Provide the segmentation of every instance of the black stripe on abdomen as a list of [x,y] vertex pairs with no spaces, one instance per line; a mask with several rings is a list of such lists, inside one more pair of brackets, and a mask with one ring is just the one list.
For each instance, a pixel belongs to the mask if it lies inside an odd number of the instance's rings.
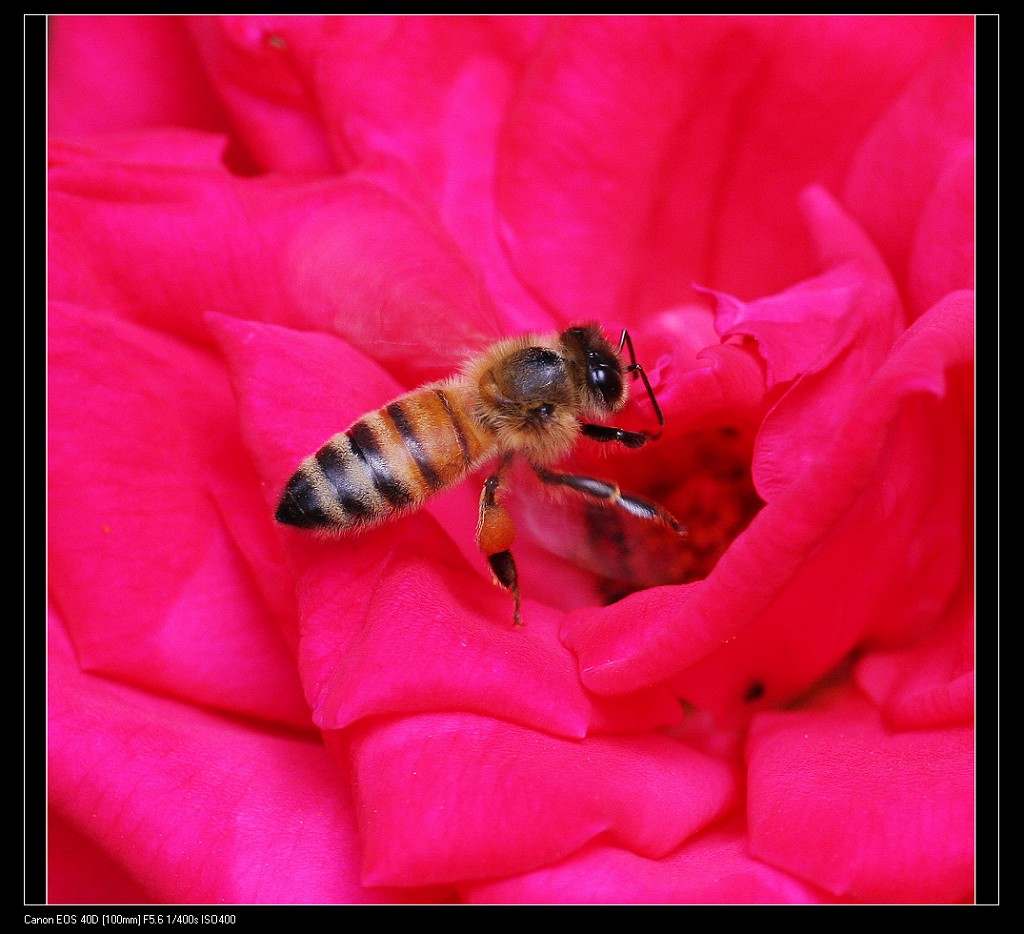
[[394,425],[405,447],[430,490],[435,491],[445,486],[444,481],[433,465],[400,400],[386,406],[385,411]]
[[346,432],[353,453],[365,468],[375,490],[396,509],[411,505],[414,500],[412,494],[398,479],[382,453],[380,445],[371,427],[364,421],[359,421]]
[[335,447],[333,441],[320,449],[315,455],[315,459],[331,492],[337,502],[348,515],[357,520],[370,511],[371,507],[359,481],[359,477],[353,475],[351,459],[347,457]]

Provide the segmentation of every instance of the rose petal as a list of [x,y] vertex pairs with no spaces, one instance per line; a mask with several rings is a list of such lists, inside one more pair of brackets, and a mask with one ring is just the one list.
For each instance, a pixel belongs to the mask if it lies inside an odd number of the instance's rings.
[[100,161],[136,164],[150,166],[189,167],[219,170],[223,168],[227,143],[225,136],[176,127],[167,127],[106,133],[83,142],[68,143],[59,139],[51,142],[48,157],[51,168],[81,165],[88,173],[90,164]]
[[830,895],[748,855],[746,834],[733,826],[706,830],[661,859],[651,859],[623,849],[597,844],[588,845],[562,862],[521,875],[459,888],[464,899],[473,903],[590,904],[812,904],[833,901]]
[[360,828],[365,848],[364,883],[422,885],[518,873],[562,858],[597,836],[651,858],[662,856],[721,813],[730,804],[733,788],[728,767],[673,740],[656,734],[627,737],[593,737],[574,742],[490,719],[464,714],[434,714],[370,724],[356,731],[350,751]]
[[47,880],[46,899],[49,904],[121,904],[148,904],[154,901],[147,891],[103,849],[75,829],[73,825],[51,809],[47,816]]
[[[950,162],[974,143],[974,33],[972,19],[953,17],[947,19],[948,41],[934,45],[925,64],[880,117],[872,130],[864,135],[843,189],[843,202],[877,245],[898,284],[906,284],[915,238],[921,236],[919,222],[938,183]],[[944,241],[958,252],[973,239],[971,215],[960,214],[951,226],[942,230],[935,242],[938,250]],[[970,268],[961,262],[946,274],[954,276],[953,289],[973,288],[973,281],[964,275]],[[919,304],[907,310],[915,318],[930,306]]]
[[[693,221],[691,190],[704,181],[700,169],[667,156],[685,150],[693,73],[686,63],[685,44],[688,38],[696,47],[691,56],[697,62],[715,40],[699,32],[688,36],[684,22],[677,20],[595,18],[564,19],[549,29],[529,80],[523,84],[510,112],[500,143],[497,193],[503,234],[518,275],[569,318],[583,314],[614,320],[626,306],[634,318],[689,297],[700,224]],[[644,54],[652,45],[662,50],[660,55]]]
[[[856,408],[818,464],[762,512],[728,550],[705,581],[683,587],[666,587],[635,594],[611,607],[569,620],[570,642],[579,655],[584,684],[601,694],[628,691],[680,674],[707,655],[706,663],[675,684],[696,705],[722,710],[744,704],[751,696],[769,702],[800,692],[837,664],[861,639],[907,640],[932,627],[957,587],[966,553],[964,498],[969,472],[967,441],[971,437],[969,398],[974,306],[969,295],[957,295],[944,302],[910,329],[867,387]],[[851,577],[850,555],[858,555],[860,573]]]
[[318,102],[311,90],[310,59],[305,46],[315,46],[322,23],[322,17],[254,16],[193,16],[185,21],[203,67],[227,111],[249,158],[256,167],[298,173],[331,173],[339,167],[330,148]]
[[[410,165],[435,195],[434,202],[443,205],[465,197],[464,190],[474,178],[490,174],[498,122],[544,23],[539,17],[404,17],[348,16],[332,18],[325,25],[324,43],[318,50],[316,77],[325,122],[337,152],[351,152],[358,160],[369,160],[384,154],[397,156]],[[479,210],[479,204],[466,204],[472,210]]]
[[234,404],[224,372],[205,351],[120,320],[72,308],[52,306],[49,318],[49,507],[51,591],[68,621],[82,666],[150,689],[252,715],[308,726],[310,715],[301,695],[292,658],[216,509],[207,476],[217,476],[250,511],[258,502],[252,470],[235,425]]
[[235,179],[222,167],[167,167],[91,159],[72,162],[63,160],[51,170],[49,189],[49,293],[51,300],[107,308],[165,332],[200,341],[208,340],[203,315],[212,308],[280,320],[296,317],[294,303],[287,299],[280,262],[305,199],[299,187]]
[[52,136],[81,138],[107,132],[173,125],[216,131],[227,127],[226,117],[199,63],[184,20],[179,16],[128,15],[106,16],[51,16],[50,50],[47,89],[49,129]]
[[373,17],[341,17],[330,21],[325,47],[317,61],[318,90],[334,148],[394,177],[397,164],[412,170],[418,190],[426,189],[461,251],[474,261],[487,290],[513,332],[554,328],[549,313],[512,273],[500,243],[494,199],[495,152],[511,94],[517,86],[545,21],[536,17]]
[[[859,644],[902,644],[936,627],[969,564],[967,491],[970,487],[970,376],[973,303],[968,295],[951,298],[926,315],[906,334],[868,388],[837,465],[845,459],[856,486],[869,481],[840,522],[811,550],[768,608],[735,640],[678,679],[675,686],[695,703],[719,709],[754,700],[770,704],[795,695],[843,660]],[[796,526],[769,531],[768,519],[780,517],[769,506],[751,526],[770,535],[757,546],[766,555],[781,554],[775,536],[798,537],[812,531],[833,495],[846,496],[830,484],[841,477],[837,470],[826,485],[807,488],[802,497],[818,509],[802,533]],[[851,555],[859,557],[860,573],[851,574]]]
[[883,726],[876,710],[852,694],[808,711],[759,714],[752,725],[748,749],[748,814],[751,852],[756,857],[842,895],[862,901],[951,902],[970,899],[973,887],[973,731],[969,726],[892,733]]
[[803,205],[828,271],[778,296],[744,306],[732,299],[721,304],[715,323],[723,337],[740,334],[754,337],[766,362],[769,389],[780,383],[798,380],[765,419],[758,436],[753,467],[755,486],[765,502],[770,502],[818,457],[857,401],[865,380],[874,374],[902,327],[902,318],[894,291],[874,249],[824,192],[815,188],[804,194]]
[[908,298],[915,317],[948,294],[959,289],[974,287],[974,230],[976,219],[974,204],[974,161],[973,144],[965,144],[952,153],[920,214],[908,265]]
[[432,893],[364,888],[358,881],[359,851],[347,794],[319,740],[267,731],[79,672],[65,633],[56,618],[50,626],[49,711],[49,793],[53,809],[109,856],[156,901],[168,903],[298,903],[427,900]]
[[963,586],[944,624],[925,639],[910,647],[869,654],[858,662],[856,669],[857,683],[881,709],[887,725],[894,730],[944,726],[974,722],[974,641],[973,586]]
[[[507,246],[517,273],[567,317],[588,313],[607,319],[644,317],[690,297],[690,282],[699,281],[739,295],[768,295],[810,275],[812,267],[810,245],[799,233],[795,196],[812,181],[839,189],[847,164],[880,111],[951,36],[970,37],[970,17],[825,17],[565,17],[553,23],[510,110],[499,151],[498,198]],[[918,153],[908,151],[901,162],[913,173]],[[883,194],[886,205],[901,196],[898,184]]]
[[303,622],[302,675],[308,694],[316,685],[315,719],[323,728],[343,727],[359,718],[387,713],[465,710],[503,718],[569,736],[583,736],[590,717],[590,704],[579,683],[573,659],[557,638],[557,618],[528,601],[522,607],[527,626],[514,628],[509,596],[488,587],[482,575],[472,572],[428,519],[408,519],[398,538],[358,545],[359,557],[347,543],[327,550],[300,574],[298,589]]
[[451,374],[470,351],[484,346],[501,334],[498,319],[474,272],[427,206],[395,196],[365,174],[318,182],[235,178],[222,167],[172,168],[92,160],[65,162],[50,172],[50,298],[117,309],[141,322],[194,340],[208,340],[204,315],[209,311],[342,334],[390,367],[398,369],[411,384]]
[[[268,17],[196,17],[190,23],[206,66],[256,163],[268,169],[325,173],[358,166],[390,191],[422,203],[426,194],[464,254],[476,262],[475,273],[516,330],[552,327],[550,315],[511,273],[497,238],[493,199],[494,149],[509,98],[544,21],[530,17]],[[393,236],[382,247],[404,242],[402,236]],[[415,267],[408,264],[401,272],[407,278]],[[417,275],[437,266],[425,263]],[[333,230],[344,235],[347,224]],[[401,338],[400,329],[388,338]]]

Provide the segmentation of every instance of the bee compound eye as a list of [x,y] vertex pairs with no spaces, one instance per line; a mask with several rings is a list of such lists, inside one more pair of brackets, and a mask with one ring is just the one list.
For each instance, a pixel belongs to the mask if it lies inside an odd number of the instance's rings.
[[588,373],[588,382],[591,388],[597,392],[609,406],[620,399],[623,387],[622,378],[618,368],[610,366],[605,362],[598,360],[591,360]]

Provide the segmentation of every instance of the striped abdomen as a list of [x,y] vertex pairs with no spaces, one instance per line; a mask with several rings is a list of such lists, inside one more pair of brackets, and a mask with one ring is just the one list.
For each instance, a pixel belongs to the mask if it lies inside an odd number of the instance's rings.
[[275,515],[279,522],[303,528],[318,528],[342,531],[383,521],[402,511],[418,508],[432,494],[456,483],[493,452],[493,440],[469,413],[464,388],[454,383],[439,383],[420,388],[359,419],[344,432],[336,435],[303,463],[288,482]]

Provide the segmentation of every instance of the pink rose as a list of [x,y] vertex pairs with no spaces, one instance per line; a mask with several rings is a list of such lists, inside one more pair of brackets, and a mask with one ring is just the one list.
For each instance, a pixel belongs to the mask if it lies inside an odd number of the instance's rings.
[[[53,22],[50,65],[49,340],[49,899],[54,902],[961,902],[973,899],[973,26],[970,17],[369,17],[68,17]],[[629,330],[667,421],[662,439],[636,452],[582,441],[569,462],[670,508],[690,530],[685,539],[575,499],[551,500],[517,475],[513,511],[525,626],[513,628],[510,595],[496,587],[473,539],[483,472],[407,517],[352,538],[323,539],[273,522],[280,490],[300,461],[338,430],[506,334],[558,331],[581,319]],[[635,387],[620,425],[650,428],[653,410]]]

